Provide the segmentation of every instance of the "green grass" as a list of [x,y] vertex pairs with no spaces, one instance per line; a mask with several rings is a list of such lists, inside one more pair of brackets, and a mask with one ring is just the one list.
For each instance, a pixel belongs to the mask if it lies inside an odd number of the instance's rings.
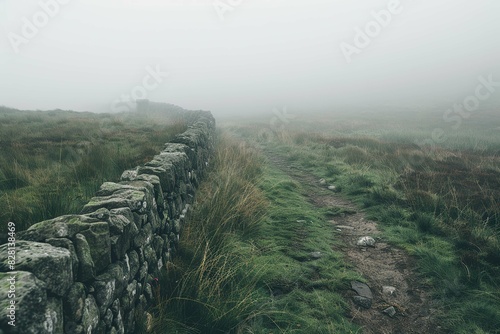
[[77,213],[104,181],[117,181],[124,170],[145,162],[149,160],[162,149],[164,143],[186,128],[184,123],[180,120],[152,114],[125,113],[121,114],[93,114],[58,110],[54,111],[22,111],[0,107],[0,144],[2,148],[0,156],[0,220],[1,224],[0,233],[5,232],[5,224],[10,221],[16,222],[17,231],[23,230],[35,223],[61,215],[71,213]]
[[[414,140],[427,139],[433,128],[442,125],[432,117],[417,123],[400,117],[385,118],[381,115],[341,118],[335,122],[310,116],[306,121],[289,125],[286,131],[276,132],[272,139],[252,137],[258,142],[287,160],[293,166],[304,169],[336,186],[340,195],[355,202],[366,211],[368,217],[379,222],[384,239],[405,249],[418,260],[420,277],[432,288],[433,297],[440,305],[439,321],[453,333],[499,333],[500,322],[500,210],[498,199],[500,195],[500,131],[494,130],[491,115],[477,115],[474,121],[458,133],[448,131],[449,139],[431,151],[417,147]],[[265,124],[244,124],[232,129],[252,140],[251,134]]]
[[[355,333],[358,329],[345,318],[347,307],[340,294],[352,279],[360,279],[343,262],[339,254],[332,251],[332,247],[336,242],[332,228],[327,221],[325,214],[312,207],[303,196],[301,185],[279,171],[268,166],[259,153],[234,139],[226,138],[219,143],[213,169],[197,194],[197,202],[181,238],[180,251],[174,262],[166,266],[165,277],[160,282],[161,296],[156,307],[151,312],[156,316],[151,332],[160,333],[307,333]],[[320,251],[324,256],[316,261],[310,257],[310,253]]]

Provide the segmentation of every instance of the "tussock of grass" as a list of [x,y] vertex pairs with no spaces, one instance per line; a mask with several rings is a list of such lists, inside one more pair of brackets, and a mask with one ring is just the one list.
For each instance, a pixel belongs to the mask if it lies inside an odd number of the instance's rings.
[[156,317],[154,332],[210,333],[237,332],[260,313],[260,309],[265,303],[256,286],[259,278],[259,271],[253,263],[253,245],[246,240],[257,233],[266,209],[266,200],[256,184],[261,176],[261,161],[255,152],[245,145],[239,145],[224,137],[219,142],[212,171],[198,192],[194,211],[188,218],[189,223],[183,231],[179,254],[173,264],[167,266],[166,278],[160,282],[162,295],[161,300],[155,309]]

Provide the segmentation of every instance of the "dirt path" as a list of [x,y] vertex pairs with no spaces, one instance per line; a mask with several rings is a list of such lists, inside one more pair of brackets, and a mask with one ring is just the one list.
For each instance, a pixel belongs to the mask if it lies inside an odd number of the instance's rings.
[[[415,273],[415,261],[402,250],[381,241],[377,237],[380,233],[375,222],[367,220],[362,212],[352,203],[341,198],[334,192],[327,189],[327,185],[321,184],[318,178],[296,168],[289,166],[281,157],[269,153],[265,154],[270,162],[298,182],[306,189],[310,202],[319,208],[326,207],[330,208],[335,207],[346,209],[347,213],[341,215],[330,221],[336,234],[342,241],[342,246],[333,246],[333,249],[344,254],[346,262],[365,278],[372,295],[370,308],[365,308],[354,302],[354,297],[359,295],[353,290],[346,290],[344,295],[349,302],[351,310],[350,315],[353,322],[361,326],[364,334],[398,334],[421,333],[445,333],[436,324],[433,317],[434,312],[428,290],[423,286]],[[374,247],[362,247],[357,245],[357,241],[363,236],[372,236],[376,241]],[[383,311],[389,312],[393,310],[396,312],[391,316]]]

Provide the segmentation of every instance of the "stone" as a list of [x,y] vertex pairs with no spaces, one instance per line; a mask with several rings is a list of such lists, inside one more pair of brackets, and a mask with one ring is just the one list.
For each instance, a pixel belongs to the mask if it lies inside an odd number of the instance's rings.
[[143,211],[143,203],[145,199],[144,193],[140,191],[134,190],[128,190],[119,194],[114,194],[110,196],[93,197],[83,208],[81,212],[82,214],[94,212],[96,210],[100,208],[115,209],[113,208],[129,207],[133,211],[139,212]]
[[[70,251],[64,248],[51,246],[50,244],[30,241],[20,240],[16,242],[16,270],[29,272],[33,273],[36,277],[45,282],[47,290],[59,296],[64,296],[71,285],[73,281],[73,265]],[[4,268],[8,268],[8,261],[7,244],[0,245],[0,263]]]
[[369,299],[373,299],[373,295],[371,290],[369,286],[367,284],[357,281],[351,281],[351,287],[359,296],[364,297]]
[[79,282],[75,282],[70,288],[64,301],[65,316],[71,321],[76,323],[80,322],[82,317],[85,304],[85,299],[86,297],[85,292],[85,288],[83,284]]
[[105,220],[106,222],[109,218],[110,212],[108,209],[104,208],[100,208],[94,212],[87,214],[86,215],[97,219],[101,221]]
[[111,327],[113,320],[113,314],[111,310],[109,309],[107,309],[104,317],[103,320],[105,324],[107,329],[111,328]]
[[112,235],[120,235],[124,233],[128,232],[131,221],[124,216],[125,215],[115,214],[111,214],[108,219],[109,223],[109,228],[111,236]]
[[94,289],[96,293],[94,293],[97,304],[102,315],[104,315],[106,310],[117,297],[120,296],[127,283],[124,279],[124,275],[122,266],[120,262],[112,264],[107,268],[105,272],[98,276],[93,284]]
[[383,286],[382,289],[382,293],[385,295],[392,295],[396,292],[396,288],[392,286]]
[[92,333],[98,326],[100,319],[99,314],[99,310],[97,306],[96,302],[93,296],[89,295],[85,300],[84,305],[84,309],[82,319],[82,325],[86,333]]
[[79,261],[78,257],[76,253],[76,250],[71,240],[64,238],[52,238],[46,240],[47,243],[55,247],[59,247],[67,249],[70,251],[72,263],[73,273],[74,276],[77,275],[79,267]]
[[156,257],[159,258],[161,257],[165,242],[163,238],[157,235],[153,237],[152,246],[156,254]]
[[151,284],[147,283],[146,282],[144,290],[144,294],[149,304],[151,304],[155,301],[154,300],[153,292]]
[[354,230],[355,228],[351,226],[342,225],[338,225],[336,226],[337,228],[343,230],[341,229],[350,230]]
[[77,234],[74,240],[76,248],[76,251],[79,261],[78,279],[84,282],[91,280],[95,277],[95,268],[94,263],[92,259],[90,248],[85,237],[81,234]]
[[[17,274],[5,273],[0,273],[0,328],[10,328],[13,333],[44,333],[45,330],[43,324],[46,319],[45,311],[47,307],[48,303],[47,295],[44,282],[39,279],[33,274],[29,272],[17,271]],[[16,310],[15,317],[15,327],[8,325],[9,320],[9,309],[11,300],[8,296],[10,290],[11,283],[14,283],[11,279],[15,275],[15,288],[15,306]]]
[[76,234],[88,229],[94,224],[99,222],[98,219],[83,215],[66,215],[38,223],[33,225],[26,231],[19,232],[19,239],[42,242],[44,242],[48,239],[55,238],[65,238],[72,239]]
[[43,323],[44,333],[63,333],[64,324],[63,317],[63,313],[62,300],[58,298],[49,298],[45,311],[45,319]]
[[95,295],[95,299],[99,309],[101,316],[104,316],[108,307],[110,306],[115,297],[116,285],[117,278],[108,277],[104,278],[99,278],[101,279],[94,282]]
[[138,235],[134,238],[133,243],[134,247],[137,248],[141,248],[149,244],[152,240],[152,236],[153,234],[152,229],[152,225],[148,223],[147,223],[140,229]]
[[327,187],[328,189],[332,191],[336,191],[337,187],[335,185],[331,185]]
[[327,181],[323,178],[319,180],[319,184],[322,185],[326,185],[327,182],[325,182]]
[[139,271],[138,278],[139,281],[142,282],[146,279],[148,271],[148,262],[146,261],[145,260]]
[[155,252],[150,245],[149,245],[145,247],[144,256],[145,254],[145,259],[147,262],[149,266],[149,272],[151,272],[151,273],[155,271],[155,264],[156,264],[158,259]]
[[353,299],[354,303],[366,309],[372,308],[371,307],[372,303],[372,299],[360,296],[354,296]]
[[123,322],[122,309],[119,300],[117,299],[113,304],[111,308],[113,312],[114,319],[113,321],[113,325],[116,329],[116,332],[120,334],[124,334],[125,331]]
[[376,242],[373,237],[368,236],[364,236],[364,237],[359,238],[356,244],[359,246],[364,246],[364,247],[368,246],[370,247],[374,247]]
[[125,292],[128,296],[132,305],[133,305],[136,303],[137,299],[137,281],[135,280],[128,285]]
[[120,180],[123,181],[128,181],[135,180],[137,176],[137,168],[134,169],[126,170],[122,173]]
[[140,267],[139,256],[136,251],[133,250],[128,253],[128,254],[130,269],[130,277],[135,277]]
[[385,315],[386,314],[391,317],[391,318],[395,316],[397,312],[396,313],[396,309],[392,306],[391,306],[387,308],[382,311]]
[[134,220],[134,216],[130,208],[126,207],[121,207],[123,208],[119,208],[111,209],[110,211],[110,215],[120,215],[125,217],[128,221],[133,222]]
[[97,274],[106,268],[111,262],[111,244],[108,223],[103,222],[101,223],[94,223],[89,229],[79,232],[85,237],[88,244],[90,248],[90,252],[95,268],[96,274]]
[[321,252],[317,251],[316,252],[312,252],[308,255],[313,259],[319,259],[323,257],[323,254]]

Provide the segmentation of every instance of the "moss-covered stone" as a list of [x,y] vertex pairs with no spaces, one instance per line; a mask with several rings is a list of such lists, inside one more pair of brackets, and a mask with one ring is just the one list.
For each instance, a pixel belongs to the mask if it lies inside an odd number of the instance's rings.
[[90,248],[90,252],[94,263],[97,274],[106,268],[111,262],[111,244],[109,232],[109,227],[107,223],[95,223],[87,230],[80,232],[86,239]]
[[95,266],[92,257],[90,247],[87,241],[85,236],[81,234],[77,234],[74,239],[75,249],[79,260],[78,279],[83,282],[89,281],[95,277]]
[[[0,273],[0,329],[9,329],[11,333],[44,333],[44,328],[43,324],[46,319],[45,312],[48,304],[47,295],[44,282],[40,280],[33,274],[29,272],[17,271],[17,274],[7,273]],[[8,324],[9,321],[14,321],[15,327]],[[10,311],[14,306],[16,309],[15,314]]]
[[83,284],[79,282],[75,282],[70,288],[64,302],[65,315],[68,321],[78,323],[82,319],[85,303],[85,299],[86,297],[85,292],[85,288]]
[[[42,243],[22,240],[16,243],[16,270],[31,272],[38,278],[45,282],[47,290],[59,296],[64,296],[73,281],[73,272],[71,254],[69,250],[58,247],[54,247],[46,243]],[[6,244],[0,247],[0,262],[7,267],[8,256]]]
[[100,319],[99,310],[97,306],[96,302],[93,296],[89,295],[85,300],[84,304],[84,308],[82,318],[82,325],[84,329],[85,333],[92,333],[98,326]]
[[53,238],[66,238],[70,239],[82,231],[90,228],[91,224],[98,222],[100,221],[95,218],[83,215],[66,215],[32,225],[28,230],[20,232],[18,235],[20,239],[33,241],[44,242],[48,239]]

